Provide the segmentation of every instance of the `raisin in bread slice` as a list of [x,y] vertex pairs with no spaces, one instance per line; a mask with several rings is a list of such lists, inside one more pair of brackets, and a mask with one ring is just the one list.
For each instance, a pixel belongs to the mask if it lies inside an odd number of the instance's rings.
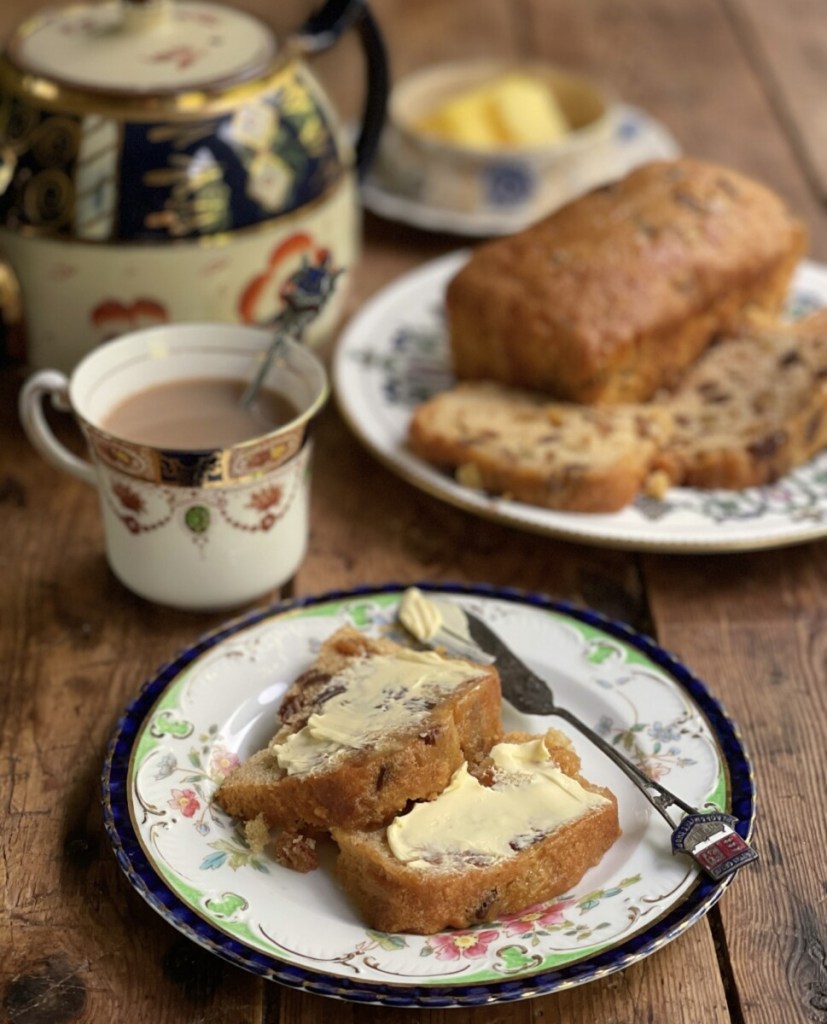
[[827,446],[827,313],[820,312],[793,324],[757,324],[743,327],[742,333],[719,342],[696,363],[671,397],[662,402],[674,422],[673,434],[656,461],[672,483],[703,488],[739,489],[773,482]]
[[560,510],[586,512],[613,512],[628,504],[643,487],[657,455],[671,428],[670,414],[664,408],[639,405],[599,408],[552,401],[537,394],[488,381],[462,382],[422,403],[414,410],[407,437],[410,449],[431,464],[454,471],[459,483],[526,503]]
[[313,666],[298,679],[285,696],[279,712],[281,725],[270,744],[229,774],[214,796],[219,805],[233,816],[298,833],[326,832],[333,826],[356,828],[388,820],[411,800],[428,799],[441,791],[462,761],[478,761],[502,733],[500,681],[496,669],[430,652],[414,652],[387,639],[368,637],[352,627],[342,627],[324,642]]
[[471,774],[465,765],[456,772],[447,790],[431,802],[418,804],[382,829],[351,831],[335,828],[332,834],[339,847],[336,875],[368,925],[380,931],[431,934],[446,928],[465,928],[521,910],[570,890],[590,867],[598,863],[620,834],[616,798],[607,788],[594,785],[581,776],[579,759],[566,735],[552,728],[542,737],[513,732],[492,749],[490,758]]

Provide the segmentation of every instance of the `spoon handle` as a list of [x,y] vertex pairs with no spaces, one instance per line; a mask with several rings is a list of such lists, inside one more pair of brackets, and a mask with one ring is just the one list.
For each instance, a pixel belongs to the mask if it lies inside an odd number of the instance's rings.
[[240,399],[240,404],[244,409],[249,409],[255,398],[276,357],[284,347],[286,339],[288,335],[286,331],[279,330],[267,350],[256,373],[246,387]]

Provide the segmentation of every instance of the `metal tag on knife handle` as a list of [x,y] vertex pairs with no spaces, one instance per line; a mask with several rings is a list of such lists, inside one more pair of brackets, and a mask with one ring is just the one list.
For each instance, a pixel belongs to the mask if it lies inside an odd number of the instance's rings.
[[672,834],[673,853],[681,852],[690,855],[702,869],[716,881],[722,880],[746,864],[758,859],[758,855],[734,829],[738,819],[724,812],[712,812],[687,814]]

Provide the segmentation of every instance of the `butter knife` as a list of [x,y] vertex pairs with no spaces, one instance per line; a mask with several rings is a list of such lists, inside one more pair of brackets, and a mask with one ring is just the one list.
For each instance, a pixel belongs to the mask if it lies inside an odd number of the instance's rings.
[[[556,703],[551,687],[523,663],[494,630],[480,618],[463,607],[472,641],[484,652],[492,656],[500,676],[503,695],[516,710],[528,714],[560,717],[574,727],[603,752],[627,776],[671,828],[673,853],[683,853],[692,857],[707,874],[717,881],[724,879],[745,864],[757,859],[757,852],[736,832],[737,819],[711,805],[703,809],[695,808],[648,775],[572,712]],[[678,818],[669,812],[676,807],[684,813]]]

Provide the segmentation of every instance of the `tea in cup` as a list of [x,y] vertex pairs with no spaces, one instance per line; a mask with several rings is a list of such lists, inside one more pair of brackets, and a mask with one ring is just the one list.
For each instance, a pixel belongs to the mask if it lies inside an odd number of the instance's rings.
[[[289,580],[301,564],[308,543],[311,425],[329,395],[328,379],[320,360],[300,344],[286,340],[249,408],[239,399],[264,359],[273,337],[268,330],[221,324],[170,324],[127,334],[90,352],[68,377],[59,370],[40,370],[27,381],[20,394],[20,416],[30,441],[47,461],[99,489],[108,562],[114,574],[133,592],[152,601],[187,610],[218,610],[237,606],[260,597]],[[86,439],[91,461],[76,456],[57,439],[44,416],[43,402],[48,396],[57,407],[71,409]]]

